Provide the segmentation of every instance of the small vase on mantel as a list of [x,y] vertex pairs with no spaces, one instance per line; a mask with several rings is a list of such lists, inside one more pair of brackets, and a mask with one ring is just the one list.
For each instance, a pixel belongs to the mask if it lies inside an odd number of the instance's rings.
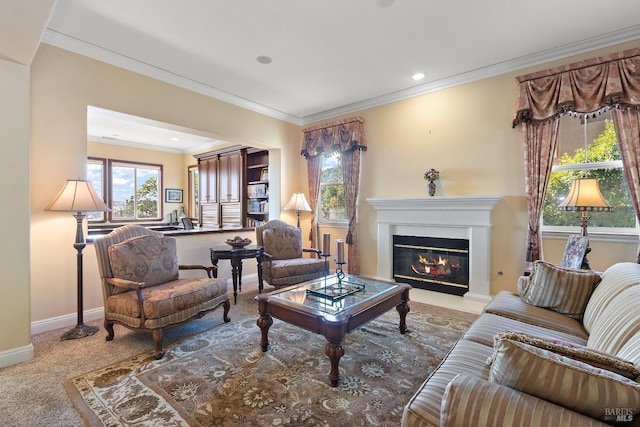
[[436,170],[432,168],[425,172],[424,177],[425,180],[428,181],[428,189],[429,195],[433,197],[435,194],[436,190],[436,186],[435,181],[439,179],[439,171]]
[[430,196],[434,196],[436,191],[436,185],[434,181],[429,181],[428,186],[428,191]]

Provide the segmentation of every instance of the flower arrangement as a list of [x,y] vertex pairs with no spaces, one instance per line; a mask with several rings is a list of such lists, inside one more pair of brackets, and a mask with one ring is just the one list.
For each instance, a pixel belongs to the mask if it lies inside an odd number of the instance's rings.
[[432,182],[438,180],[440,172],[432,168],[430,169],[424,173],[424,179],[430,182]]

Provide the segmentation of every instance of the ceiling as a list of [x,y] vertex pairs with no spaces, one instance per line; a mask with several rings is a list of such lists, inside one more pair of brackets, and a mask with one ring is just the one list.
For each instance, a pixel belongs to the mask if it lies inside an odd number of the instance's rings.
[[[434,1],[422,0],[180,0],[59,0],[0,0],[0,56],[24,63],[29,63],[36,51],[35,39],[183,87],[255,111],[299,125],[304,125],[409,97],[640,38],[640,2],[636,0],[618,0],[611,2],[575,0],[487,0],[483,1],[463,0]],[[425,78],[417,82],[410,77],[417,72],[425,73]],[[24,40],[25,47],[16,52],[15,40]],[[268,56],[272,61],[266,65],[257,59]],[[124,131],[109,128],[109,132],[127,136]]]

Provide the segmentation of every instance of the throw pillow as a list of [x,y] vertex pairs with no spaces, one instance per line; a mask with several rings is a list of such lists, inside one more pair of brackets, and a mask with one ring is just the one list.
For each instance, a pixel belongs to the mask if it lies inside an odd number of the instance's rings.
[[[178,275],[178,266],[175,239],[158,236],[137,236],[108,247],[109,259],[113,277],[138,282],[144,282],[146,287],[150,287],[177,279]],[[121,293],[128,290],[121,288],[114,288],[114,293]]]
[[555,311],[581,321],[588,301],[591,295],[601,278],[598,274],[590,270],[583,270],[563,268],[540,260],[534,262],[529,280],[528,286],[522,286],[523,292],[519,295],[525,303]]
[[[544,349],[580,362],[586,363],[597,368],[603,369],[634,380],[640,375],[640,370],[632,362],[610,354],[580,345],[558,340],[547,338],[534,336],[522,333],[504,331],[494,336],[494,349],[503,340],[508,340],[520,342],[539,348]],[[496,352],[487,360],[487,364],[491,364],[495,358]]]
[[302,257],[302,238],[300,229],[293,227],[274,227],[263,231],[263,242],[265,249],[273,259],[290,259]]
[[490,370],[489,381],[506,386],[551,402],[601,421],[611,421],[610,412],[612,408],[631,408],[634,418],[640,413],[640,384],[622,376],[525,343],[508,339],[499,339],[495,347],[496,355]]

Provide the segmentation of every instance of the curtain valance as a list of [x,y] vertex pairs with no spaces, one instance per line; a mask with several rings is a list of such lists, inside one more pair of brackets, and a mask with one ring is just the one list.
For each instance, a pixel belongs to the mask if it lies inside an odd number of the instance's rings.
[[301,154],[307,158],[336,151],[348,151],[356,149],[362,150],[366,150],[366,140],[364,130],[364,121],[360,116],[303,129],[304,136]]
[[556,68],[517,77],[519,84],[519,92],[515,119],[513,121],[513,127],[524,122],[541,122],[561,115],[567,112],[590,113],[612,106],[640,109],[640,49],[636,48],[613,54],[607,58],[599,57]]

